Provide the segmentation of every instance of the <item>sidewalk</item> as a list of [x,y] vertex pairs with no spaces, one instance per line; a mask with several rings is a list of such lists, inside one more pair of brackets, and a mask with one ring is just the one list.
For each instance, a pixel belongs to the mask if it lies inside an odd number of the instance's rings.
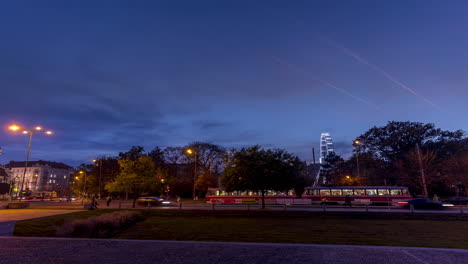
[[27,238],[5,237],[0,239],[3,250],[0,251],[0,263],[65,263],[69,264],[88,263],[138,264],[143,263],[166,263],[170,264],[203,263],[240,263],[244,264],[257,263],[294,263],[335,264],[339,263],[358,264],[383,264],[388,263],[411,264],[437,264],[441,263],[466,264],[468,257],[468,250],[396,247],[358,246],[336,245],[248,243],[201,242],[181,241],[152,241],[108,239],[80,239],[58,238]]

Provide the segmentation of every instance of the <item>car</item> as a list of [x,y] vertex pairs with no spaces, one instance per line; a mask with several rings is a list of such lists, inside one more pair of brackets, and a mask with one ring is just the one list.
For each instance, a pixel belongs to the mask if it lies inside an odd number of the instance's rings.
[[468,205],[468,198],[464,197],[453,197],[443,201],[445,203],[447,203],[457,205]]
[[143,206],[149,206],[147,205],[153,206],[166,205],[170,204],[170,202],[158,197],[152,196],[142,196],[144,197],[139,197],[136,202],[137,202],[138,205]]
[[410,208],[412,204],[414,209],[441,209],[445,207],[443,206],[447,206],[446,204],[439,202],[435,202],[430,199],[424,198],[417,198],[413,199],[397,202],[397,204],[404,207],[405,208]]

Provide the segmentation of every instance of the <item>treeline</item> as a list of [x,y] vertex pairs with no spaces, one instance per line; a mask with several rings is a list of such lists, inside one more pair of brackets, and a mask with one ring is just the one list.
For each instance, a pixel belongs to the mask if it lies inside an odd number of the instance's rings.
[[297,157],[281,149],[271,150],[266,150],[258,146],[239,149],[227,149],[218,145],[201,142],[197,142],[181,147],[170,147],[163,149],[157,147],[146,153],[143,147],[135,146],[128,151],[119,153],[118,157],[103,157],[95,160],[93,164],[82,164],[78,169],[71,184],[72,191],[76,194],[83,195],[99,195],[104,196],[109,194],[118,195],[125,199],[132,198],[134,202],[138,195],[145,193],[173,197],[177,196],[186,197],[204,196],[208,188],[223,186],[227,191],[238,190],[257,190],[264,196],[267,190],[287,191],[293,188],[298,189],[297,193],[301,194],[305,184],[304,176],[306,164]]
[[445,131],[435,127],[434,124],[427,124],[416,122],[400,122],[392,121],[381,127],[374,127],[357,137],[353,142],[354,147],[352,156],[345,160],[340,156],[333,153],[328,156],[321,168],[322,181],[327,185],[390,185],[408,186],[412,194],[430,195],[455,195],[466,194],[468,186],[468,140],[463,131]]
[[[223,170],[223,166],[226,154],[226,149],[218,145],[202,142],[195,142],[182,147],[168,147],[164,149],[157,147],[147,152],[140,146],[135,146],[126,152],[120,152],[117,157],[100,157],[90,164],[83,164],[79,166],[71,184],[71,189],[75,194],[86,195],[97,195],[101,192],[101,197],[110,193],[117,194],[123,198],[132,198],[141,193],[187,197],[192,197],[194,181],[197,191],[196,195],[206,192],[206,188],[218,186],[220,174]],[[191,150],[191,154],[186,151]]]
[[[192,197],[196,196],[203,197],[209,187],[222,187],[228,191],[237,190],[254,190],[264,194],[266,190],[286,191],[294,188],[299,196],[304,187],[313,183],[316,173],[296,156],[280,149],[270,150],[255,146],[238,149],[227,149],[218,145],[202,142],[195,142],[182,147],[155,148],[147,152],[142,147],[136,146],[114,157],[101,157],[91,164],[83,164],[79,167],[71,185],[74,194],[89,194],[105,196],[111,193],[126,198],[135,198],[142,193],[169,196]],[[458,195],[466,192],[468,185],[468,140],[462,131],[444,131],[431,124],[393,121],[382,127],[373,127],[355,139],[352,143],[354,147],[352,154],[347,160],[332,152],[320,167],[320,178],[318,185],[348,185],[407,186],[413,194],[434,195]]]

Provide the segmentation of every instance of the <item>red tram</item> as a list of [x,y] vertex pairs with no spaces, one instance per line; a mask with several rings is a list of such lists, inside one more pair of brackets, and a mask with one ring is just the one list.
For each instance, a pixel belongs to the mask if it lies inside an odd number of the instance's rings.
[[[254,204],[261,203],[262,196],[260,191],[239,191],[227,192],[220,188],[208,188],[208,191],[206,195],[205,200],[210,203],[225,204]],[[268,191],[265,194],[265,204],[281,204],[290,203],[289,200],[296,198],[294,190],[290,190],[286,192]]]
[[306,187],[302,198],[311,200],[311,204],[344,204],[346,195],[350,198],[352,204],[383,205],[394,205],[401,201],[407,200],[412,198],[408,191],[408,187],[368,186],[336,186],[332,187]]

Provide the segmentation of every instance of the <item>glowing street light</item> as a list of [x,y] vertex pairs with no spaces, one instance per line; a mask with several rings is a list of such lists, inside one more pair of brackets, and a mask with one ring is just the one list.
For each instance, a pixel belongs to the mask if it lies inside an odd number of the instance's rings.
[[350,176],[348,175],[344,176],[347,178],[345,179],[350,179]]
[[197,172],[197,159],[198,153],[190,148],[186,150],[186,153],[190,155],[194,155],[194,167],[193,184],[193,190],[192,195],[194,200],[196,200],[195,191],[196,176]]
[[102,183],[101,185],[102,179],[102,159],[96,160],[98,159],[93,159],[93,163],[96,163],[99,168],[99,179],[98,194],[98,198],[101,199],[101,187]]
[[356,157],[357,173],[357,177],[360,177],[359,159],[359,146],[361,142],[358,140],[356,140],[353,142],[355,147],[356,147]]
[[[37,126],[33,129],[26,129],[16,124],[13,124],[9,126],[8,127],[9,130],[15,132],[21,130],[23,134],[29,134],[29,138],[26,157],[24,171],[23,173],[21,186],[19,194],[20,196],[20,203],[22,199],[22,193],[24,186],[26,172],[28,164],[31,146],[32,140],[33,135],[36,133],[44,133],[48,135],[52,134],[52,132],[50,131],[42,131],[43,128],[41,126]],[[11,190],[12,192],[11,184],[11,180],[10,182],[9,199],[11,202]]]
[[15,124],[11,125],[7,128],[10,130],[14,132],[19,131],[17,130],[21,129],[21,127]]

